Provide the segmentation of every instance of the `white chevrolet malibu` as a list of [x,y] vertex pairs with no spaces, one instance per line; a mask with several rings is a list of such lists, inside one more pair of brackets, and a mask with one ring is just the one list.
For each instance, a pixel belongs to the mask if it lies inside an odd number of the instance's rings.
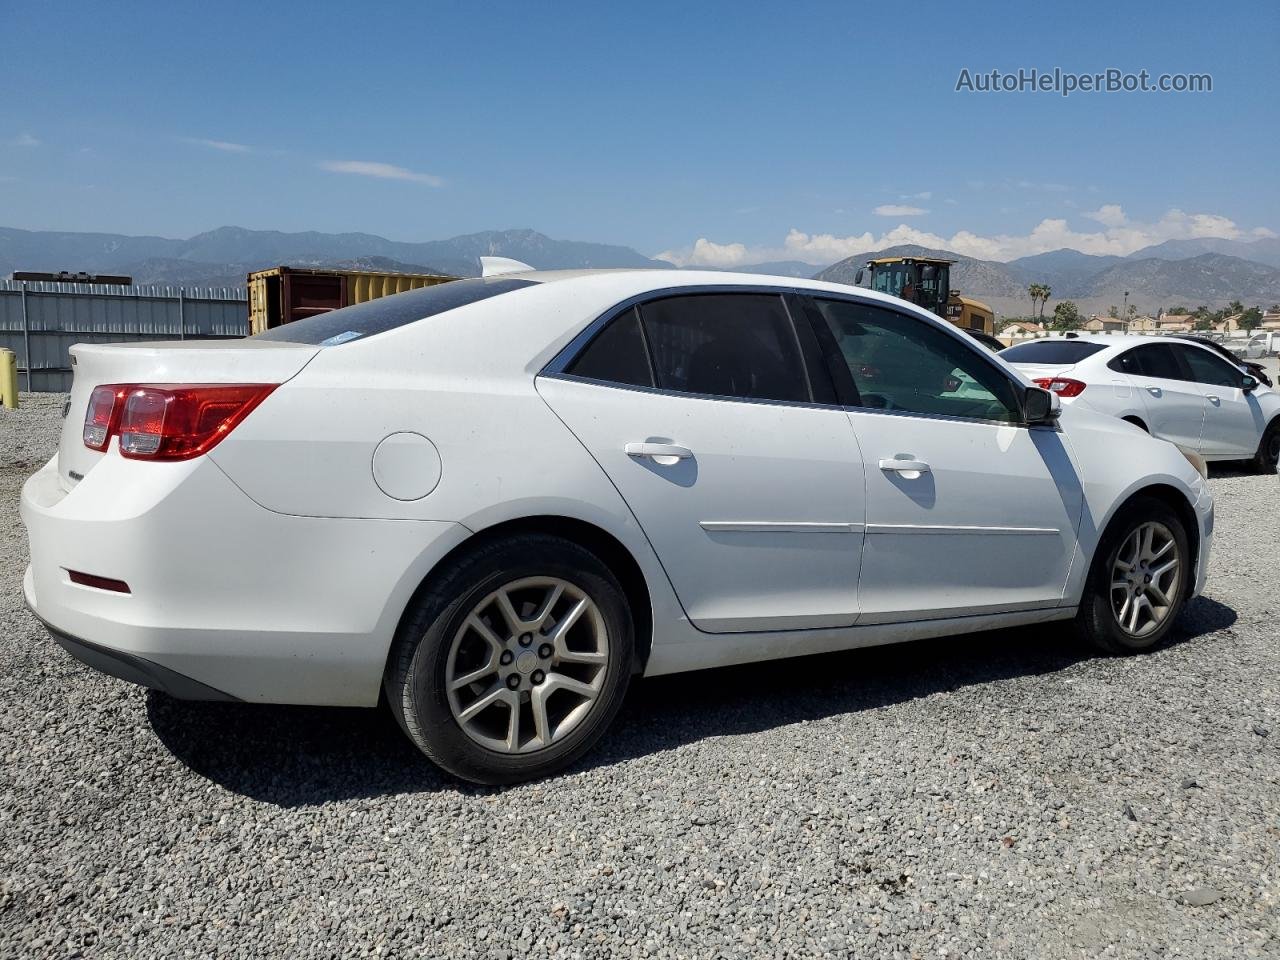
[[1256,471],[1274,473],[1280,456],[1280,395],[1254,378],[1244,368],[1199,343],[1176,338],[1100,335],[1027,341],[1000,352],[1000,356],[1038,384],[1059,394],[1064,404],[1082,406],[1126,420],[1156,436],[1196,452],[1206,461],[1248,460]]
[[184,698],[374,707],[384,695],[407,734],[435,762],[464,779],[500,784],[545,774],[574,761],[603,734],[633,677],[1074,618],[1085,637],[1111,654],[1141,651],[1161,642],[1184,602],[1203,587],[1213,525],[1212,501],[1200,471],[1179,449],[1113,418],[1069,409],[955,328],[901,301],[841,285],[720,273],[637,271],[511,272],[431,287],[327,313],[239,341],[73,347],[74,387],[58,455],[24,485],[21,510],[30,535],[26,601],[70,654],[103,671]]

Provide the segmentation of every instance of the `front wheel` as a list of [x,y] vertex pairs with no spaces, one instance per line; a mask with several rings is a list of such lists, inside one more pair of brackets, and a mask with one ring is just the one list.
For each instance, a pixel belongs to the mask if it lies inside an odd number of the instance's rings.
[[631,672],[633,641],[632,621],[623,590],[608,568],[592,553],[573,543],[543,534],[528,534],[484,545],[466,555],[416,600],[397,634],[384,685],[391,708],[408,736],[434,763],[461,778],[483,784],[506,784],[545,776],[567,766],[593,746],[613,719],[625,695]]
[[1084,637],[1105,653],[1123,655],[1146,651],[1158,645],[1169,632],[1185,601],[1191,574],[1188,535],[1180,518],[1165,502],[1141,495],[1125,505],[1108,528],[1095,555],[1077,617],[1077,625]]
[[1273,474],[1277,472],[1277,465],[1280,460],[1280,417],[1271,422],[1263,435],[1256,453],[1250,464],[1257,473]]

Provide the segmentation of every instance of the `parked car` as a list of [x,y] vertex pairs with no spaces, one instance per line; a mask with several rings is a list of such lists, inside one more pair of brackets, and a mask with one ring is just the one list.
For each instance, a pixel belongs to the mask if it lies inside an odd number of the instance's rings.
[[1180,335],[1176,334],[1171,336],[1176,339],[1181,339],[1200,344],[1210,349],[1230,362],[1239,366],[1247,373],[1269,387],[1274,385],[1265,367],[1261,364],[1251,360],[1242,359],[1236,354],[1222,345],[1221,341],[1197,335]]
[[1272,331],[1264,331],[1251,336],[1246,340],[1239,339],[1231,341],[1228,345],[1232,352],[1242,360],[1252,360],[1261,359],[1276,355],[1280,350],[1280,332]]
[[1134,336],[1086,336],[1028,342],[1007,349],[999,355],[1038,384],[1057,393],[1066,404],[1085,407],[1129,421],[1149,433],[1195,451],[1207,461],[1249,460],[1259,472],[1274,472],[1280,455],[1280,397],[1245,371],[1206,346],[1183,339]]
[[372,707],[384,696],[406,733],[433,761],[462,778],[497,784],[547,774],[579,758],[608,727],[634,674],[652,675],[1073,618],[1083,636],[1108,653],[1142,652],[1161,642],[1184,602],[1204,587],[1213,525],[1213,501],[1194,458],[1113,418],[1062,404],[953,326],[899,299],[829,283],[703,271],[497,272],[488,276],[425,288],[304,319],[242,341],[74,346],[75,380],[58,454],[25,484],[20,504],[32,551],[23,586],[28,604],[69,652],[102,671],[186,698]]

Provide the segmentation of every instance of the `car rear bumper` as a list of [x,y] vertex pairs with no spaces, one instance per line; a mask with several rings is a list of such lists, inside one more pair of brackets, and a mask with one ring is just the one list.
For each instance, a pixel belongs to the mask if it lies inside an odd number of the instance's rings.
[[[55,458],[23,486],[20,511],[28,532],[31,562],[23,581],[27,604],[72,655],[103,672],[184,698],[369,707],[377,702],[386,656],[399,619],[415,588],[440,558],[470,534],[462,525],[447,522],[334,519],[290,516],[266,510],[252,501],[206,458],[177,463],[143,463],[108,454],[74,489],[63,490]],[[73,583],[71,570],[125,582],[128,593]]]

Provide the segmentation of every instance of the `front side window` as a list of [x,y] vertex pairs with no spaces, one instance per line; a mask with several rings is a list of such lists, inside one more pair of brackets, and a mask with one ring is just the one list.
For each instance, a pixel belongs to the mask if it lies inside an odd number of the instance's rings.
[[1202,384],[1234,388],[1241,386],[1243,374],[1236,368],[1222,359],[1205,350],[1192,347],[1180,348],[1184,359],[1191,372],[1192,380]]
[[859,406],[913,413],[1010,422],[1022,420],[1015,384],[1001,371],[983,359],[977,349],[922,320],[876,306],[845,301],[815,300],[816,309],[832,334],[853,379]]
[[812,396],[796,336],[781,296],[766,294],[702,294],[664,298],[641,305],[639,311],[658,388],[669,391],[746,399],[798,402],[810,402]]

